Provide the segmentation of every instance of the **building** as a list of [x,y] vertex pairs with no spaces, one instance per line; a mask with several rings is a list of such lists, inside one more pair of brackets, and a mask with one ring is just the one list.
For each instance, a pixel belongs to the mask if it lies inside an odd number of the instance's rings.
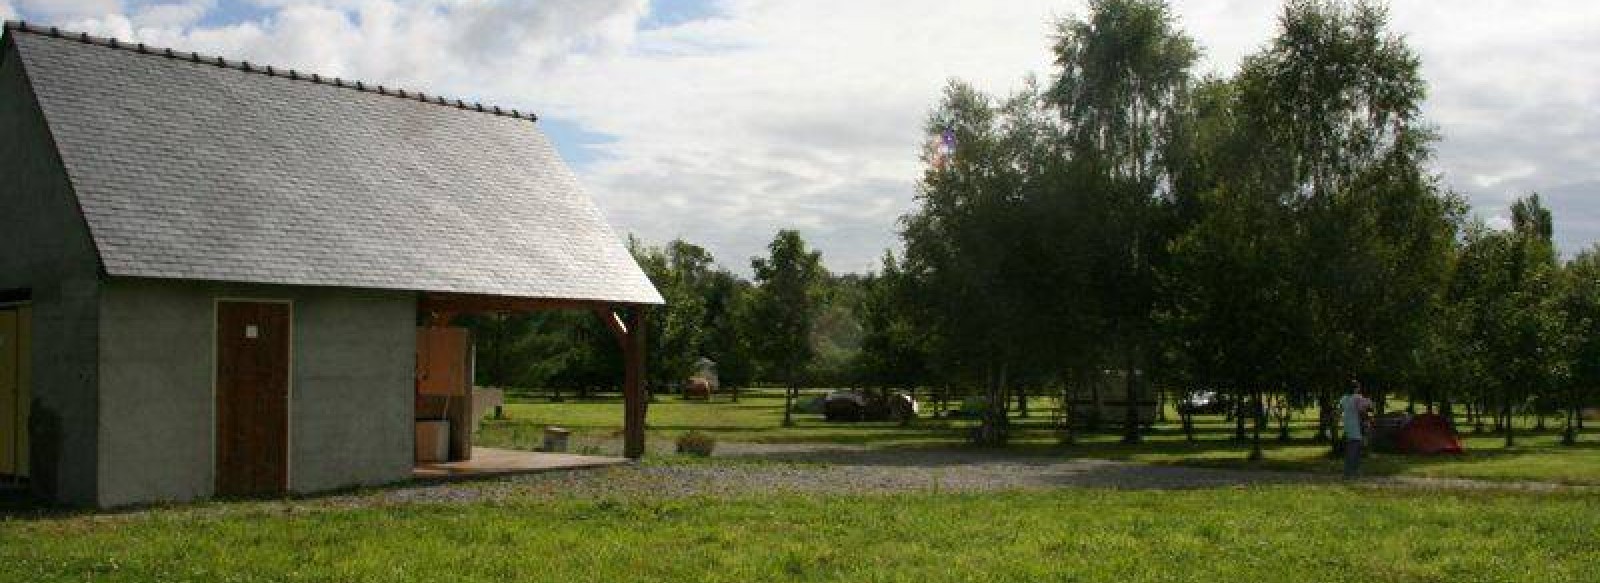
[[0,46],[0,322],[0,408],[0,474],[24,478],[39,495],[67,504],[111,506],[235,495],[306,493],[404,480],[412,474],[417,419],[437,370],[468,371],[457,352],[444,370],[418,357],[454,313],[576,308],[595,312],[615,330],[627,356],[626,453],[643,452],[643,397],[640,389],[645,308],[663,301],[535,123],[534,115],[403,90],[8,22]]

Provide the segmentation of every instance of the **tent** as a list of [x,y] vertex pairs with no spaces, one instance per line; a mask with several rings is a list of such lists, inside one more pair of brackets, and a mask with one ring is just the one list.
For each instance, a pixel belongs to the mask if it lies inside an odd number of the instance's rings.
[[1458,454],[1464,451],[1458,436],[1448,421],[1440,415],[1429,413],[1414,415],[1402,414],[1382,416],[1375,425],[1374,448],[1381,451],[1416,454],[1440,454],[1445,453]]

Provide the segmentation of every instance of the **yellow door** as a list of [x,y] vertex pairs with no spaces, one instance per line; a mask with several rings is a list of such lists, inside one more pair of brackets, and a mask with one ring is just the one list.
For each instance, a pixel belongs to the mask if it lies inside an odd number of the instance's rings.
[[20,342],[18,309],[0,309],[0,475],[13,476],[18,474],[17,443],[19,411],[17,400],[19,393],[19,360]]

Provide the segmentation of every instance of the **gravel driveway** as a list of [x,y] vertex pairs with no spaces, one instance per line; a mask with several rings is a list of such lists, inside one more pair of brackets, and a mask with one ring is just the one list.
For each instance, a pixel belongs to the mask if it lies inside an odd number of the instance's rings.
[[[734,444],[719,444],[719,456],[730,461],[658,465],[648,464],[525,475],[480,482],[408,486],[350,498],[366,502],[467,501],[568,496],[602,498],[625,497],[670,497],[785,492],[796,493],[863,494],[917,492],[966,492],[1084,487],[1130,489],[1193,489],[1275,484],[1341,483],[1339,477],[1321,474],[1158,465],[1090,459],[1068,459],[977,450],[874,449],[844,446]],[[1544,483],[1507,483],[1449,479],[1385,477],[1364,479],[1357,483],[1368,487],[1541,490],[1584,489]]]

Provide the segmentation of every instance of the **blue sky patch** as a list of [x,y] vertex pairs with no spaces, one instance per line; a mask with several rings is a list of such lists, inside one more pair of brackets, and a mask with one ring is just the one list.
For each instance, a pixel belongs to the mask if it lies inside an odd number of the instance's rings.
[[584,171],[589,164],[604,157],[597,147],[618,141],[616,136],[589,131],[575,122],[549,116],[540,115],[538,123],[540,127],[550,138],[565,161],[577,171]]
[[641,30],[649,30],[669,27],[697,20],[702,20],[712,18],[722,14],[722,10],[711,0],[656,0],[651,3],[650,10],[640,25]]

